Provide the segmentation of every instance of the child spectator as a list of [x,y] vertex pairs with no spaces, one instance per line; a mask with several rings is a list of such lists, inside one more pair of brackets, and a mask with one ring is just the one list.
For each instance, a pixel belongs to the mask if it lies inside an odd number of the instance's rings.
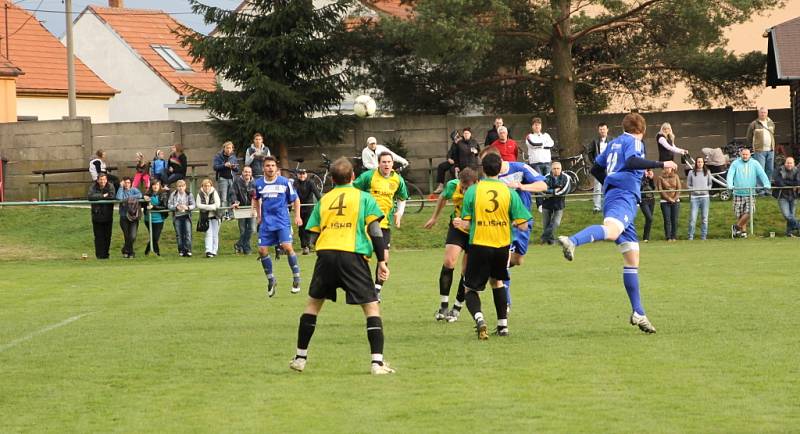
[[698,157],[695,161],[694,168],[687,175],[687,186],[690,191],[690,214],[688,234],[688,239],[693,241],[694,237],[696,220],[697,220],[698,210],[702,213],[701,228],[701,240],[707,239],[708,225],[708,219],[710,200],[709,190],[712,186],[712,179],[708,167],[706,167],[704,158]]
[[151,178],[160,180],[162,184],[162,190],[168,190],[168,187],[166,185],[168,177],[167,170],[167,163],[164,159],[164,152],[158,148],[155,152],[155,155],[151,163],[151,168],[150,170]]
[[167,194],[162,187],[161,181],[157,179],[153,179],[150,189],[145,193],[144,200],[148,201],[147,208],[144,218],[149,231],[152,226],[152,246],[149,240],[144,253],[147,257],[151,250],[156,256],[160,256],[159,242],[163,227],[166,215],[163,211],[168,210],[168,199]]
[[150,162],[144,160],[143,154],[140,152],[136,153],[137,160],[135,168],[136,172],[134,176],[132,186],[138,189],[140,185],[140,183],[144,182],[144,188],[149,189],[151,184],[150,175]]
[[178,252],[180,257],[192,257],[192,229],[191,212],[195,207],[195,202],[191,195],[186,191],[187,184],[183,179],[176,181],[176,188],[169,197],[168,208],[174,212],[173,223],[176,235]]
[[645,220],[643,232],[643,242],[649,242],[650,234],[652,225],[655,199],[654,192],[656,189],[653,169],[646,169],[642,179],[641,189],[640,187],[641,197],[640,207]]
[[124,244],[122,250],[122,254],[124,258],[131,258],[135,257],[134,245],[138,230],[139,219],[141,216],[141,204],[137,201],[142,198],[142,194],[137,188],[133,187],[131,178],[126,176],[122,178],[121,187],[116,194],[116,199],[124,202],[119,205],[120,221],[120,226],[122,230],[124,238]]
[[196,200],[197,207],[200,211],[200,220],[208,219],[208,228],[205,233],[204,246],[205,244],[205,253],[207,258],[212,258],[217,255],[219,238],[220,221],[217,215],[217,211],[221,203],[220,196],[214,188],[211,180],[207,178],[201,182],[201,190],[198,194]]
[[183,144],[177,143],[171,147],[172,152],[169,158],[167,170],[168,178],[166,184],[168,185],[185,178],[188,165],[188,161],[183,149]]
[[665,167],[662,173],[656,180],[656,185],[661,197],[660,204],[664,222],[664,228],[665,238],[668,242],[672,242],[676,241],[677,224],[680,206],[679,190],[681,189],[681,182],[674,169]]

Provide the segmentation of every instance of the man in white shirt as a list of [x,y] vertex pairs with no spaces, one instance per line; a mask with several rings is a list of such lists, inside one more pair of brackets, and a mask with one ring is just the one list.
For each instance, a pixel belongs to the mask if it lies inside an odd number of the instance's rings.
[[384,152],[388,152],[393,155],[393,160],[399,163],[404,167],[408,166],[408,161],[402,157],[393,152],[385,146],[377,144],[377,141],[375,137],[369,137],[367,140],[367,145],[362,152],[362,164],[365,169],[370,170],[378,168],[378,156]]
[[551,149],[554,145],[554,142],[550,135],[542,132],[542,120],[538,117],[532,119],[531,133],[525,139],[528,152],[528,164],[543,176],[549,175],[552,158],[551,155]]

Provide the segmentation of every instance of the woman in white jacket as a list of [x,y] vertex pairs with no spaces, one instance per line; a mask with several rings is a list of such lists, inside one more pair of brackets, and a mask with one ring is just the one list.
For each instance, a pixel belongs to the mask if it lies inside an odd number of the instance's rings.
[[221,204],[220,196],[214,188],[212,180],[207,178],[202,180],[201,185],[201,190],[198,194],[196,200],[196,204],[201,213],[201,220],[206,216],[202,215],[207,212],[208,226],[205,236],[204,243],[207,258],[212,258],[216,256],[218,251],[220,223],[217,211]]

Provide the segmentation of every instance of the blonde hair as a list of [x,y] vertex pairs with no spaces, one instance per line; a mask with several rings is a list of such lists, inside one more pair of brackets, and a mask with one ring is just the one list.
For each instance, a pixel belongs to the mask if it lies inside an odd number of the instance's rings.
[[214,186],[213,181],[209,178],[204,178],[201,182],[201,187],[207,184],[211,186],[212,187]]
[[226,146],[230,145],[235,147],[232,141],[227,141],[222,144],[222,148],[223,150]]
[[185,180],[181,179],[176,181],[176,187],[184,186],[184,188],[187,184]]
[[[660,133],[666,137],[667,137],[669,141],[674,141],[675,137],[674,132],[672,129],[671,124],[667,122],[666,122],[661,125],[660,129]],[[668,134],[664,132],[666,128],[670,128],[670,132]]]

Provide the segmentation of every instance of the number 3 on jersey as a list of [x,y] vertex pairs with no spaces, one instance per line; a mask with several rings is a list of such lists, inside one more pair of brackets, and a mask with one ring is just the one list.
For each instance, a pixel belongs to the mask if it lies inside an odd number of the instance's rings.
[[497,201],[498,193],[496,190],[488,190],[487,193],[493,196],[489,200],[493,205],[492,209],[486,208],[485,211],[487,213],[494,213],[499,207],[499,202]]

